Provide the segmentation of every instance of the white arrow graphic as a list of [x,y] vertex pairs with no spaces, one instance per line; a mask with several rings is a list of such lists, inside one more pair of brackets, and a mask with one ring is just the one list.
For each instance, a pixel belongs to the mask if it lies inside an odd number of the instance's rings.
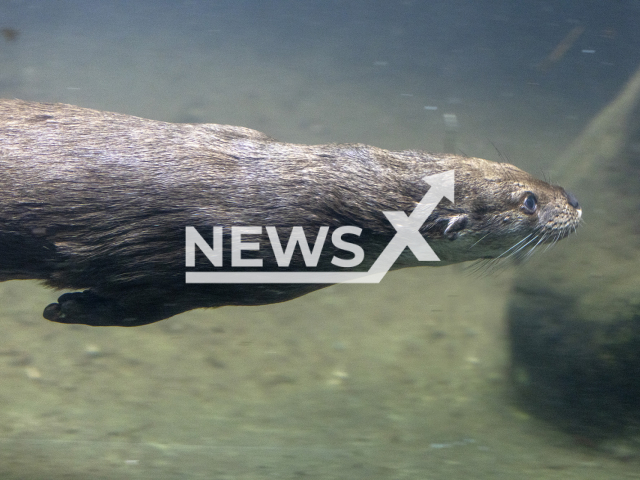
[[[410,216],[401,211],[385,211],[384,214],[397,231],[394,237],[367,272],[367,277],[371,276],[371,280],[381,281],[384,276],[391,268],[407,246],[419,261],[440,261],[419,231],[421,227],[444,196],[454,203],[454,188],[455,182],[454,169],[438,174],[426,176],[422,179],[430,185],[430,189],[417,204]],[[356,279],[353,283],[365,283]]]

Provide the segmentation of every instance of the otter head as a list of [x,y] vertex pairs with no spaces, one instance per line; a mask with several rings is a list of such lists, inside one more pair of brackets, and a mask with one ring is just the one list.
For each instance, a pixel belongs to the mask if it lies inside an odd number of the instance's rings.
[[455,192],[455,205],[440,207],[436,210],[435,220],[424,225],[429,237],[438,231],[437,242],[430,242],[442,261],[460,261],[461,255],[473,259],[519,258],[530,255],[539,245],[554,243],[575,231],[581,219],[582,211],[575,196],[562,188],[540,180],[510,164],[491,162],[476,158],[471,158],[461,162],[465,165],[459,169],[461,160],[457,160]]

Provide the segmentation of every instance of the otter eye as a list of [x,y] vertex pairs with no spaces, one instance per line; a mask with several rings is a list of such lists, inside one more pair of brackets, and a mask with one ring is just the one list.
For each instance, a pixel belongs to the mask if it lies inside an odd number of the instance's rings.
[[529,192],[526,196],[522,204],[522,208],[525,213],[528,214],[534,214],[537,208],[537,199],[535,195],[533,193]]

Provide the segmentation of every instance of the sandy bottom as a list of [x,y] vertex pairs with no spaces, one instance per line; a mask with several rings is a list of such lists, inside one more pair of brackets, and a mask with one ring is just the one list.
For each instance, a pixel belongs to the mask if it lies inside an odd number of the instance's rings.
[[611,478],[635,471],[633,467],[592,450],[520,411],[510,395],[503,314],[510,273],[488,278],[469,275],[457,268],[415,269],[390,274],[380,286],[335,286],[282,305],[250,308],[226,308],[188,313],[148,327],[130,329],[65,326],[47,323],[40,318],[41,308],[55,296],[30,282],[4,283],[0,298],[4,311],[0,372],[3,378],[0,465],[3,478],[76,478],[124,478],[412,478],[600,478]]

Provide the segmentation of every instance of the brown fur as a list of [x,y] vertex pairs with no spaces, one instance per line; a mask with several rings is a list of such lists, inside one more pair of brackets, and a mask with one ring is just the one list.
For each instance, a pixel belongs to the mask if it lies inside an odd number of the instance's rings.
[[[367,253],[361,268],[368,268],[396,232],[381,212],[390,210],[410,212],[428,189],[422,177],[455,168],[455,204],[443,200],[420,230],[444,264],[498,256],[532,232],[544,242],[562,238],[575,229],[581,215],[576,200],[562,189],[543,182],[512,166],[474,158],[409,151],[394,152],[359,144],[310,146],[281,143],[251,129],[211,124],[174,124],[65,105],[0,99],[0,279],[39,279],[56,288],[89,290],[65,295],[45,310],[45,317],[54,321],[100,325],[138,325],[157,321],[193,308],[274,303],[294,298],[325,285],[185,285],[185,226],[195,226],[204,238],[213,226],[277,226],[282,233],[294,226],[308,227],[310,242],[320,226],[356,225],[364,230],[358,242]],[[265,269],[276,269],[265,234],[261,240]],[[531,191],[537,197],[537,211],[527,214],[522,203]],[[408,251],[397,261],[396,268],[417,264]],[[322,256],[318,269],[334,254],[328,250]],[[203,262],[194,270],[211,270],[211,265]],[[291,265],[302,265],[298,250]]]

